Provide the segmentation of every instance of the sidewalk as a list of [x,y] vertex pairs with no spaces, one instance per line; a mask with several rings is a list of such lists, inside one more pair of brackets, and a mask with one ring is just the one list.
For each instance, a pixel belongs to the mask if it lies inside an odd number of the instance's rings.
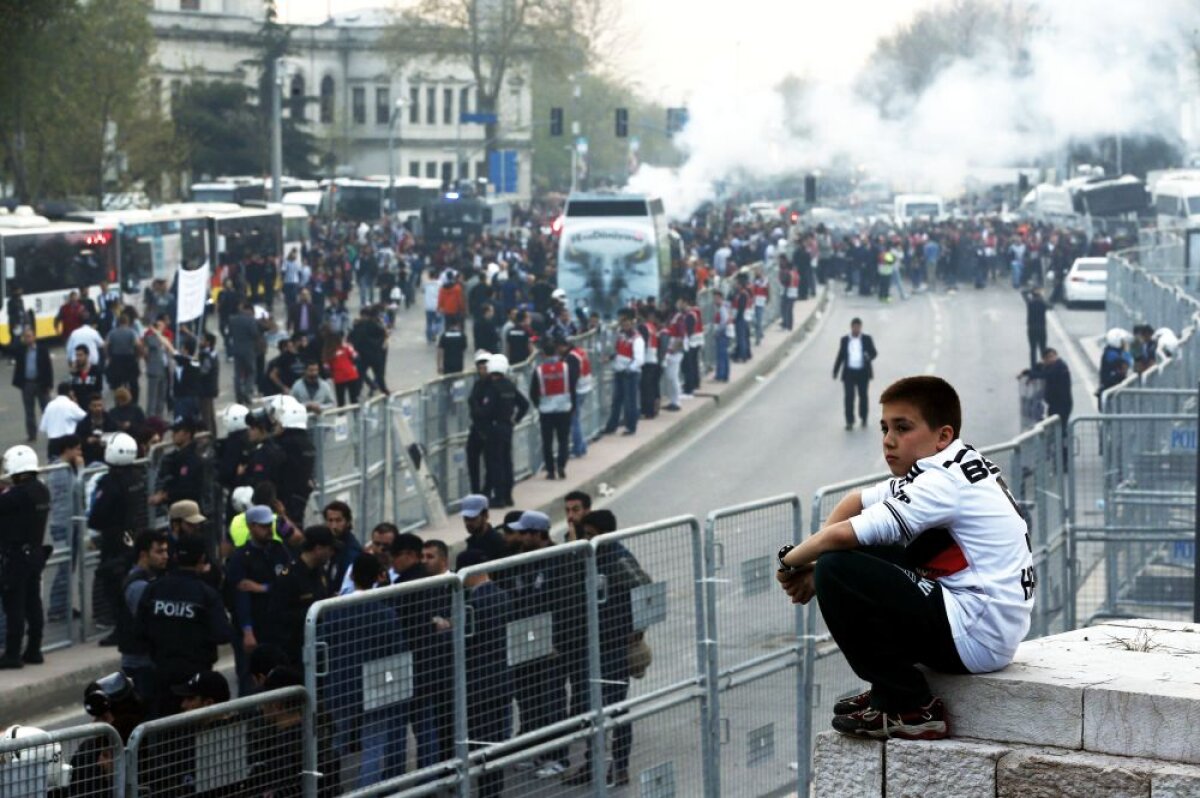
[[[518,483],[513,493],[517,508],[544,511],[556,524],[563,519],[562,496],[572,490],[585,490],[602,504],[601,483],[617,489],[667,448],[693,432],[752,387],[758,379],[775,369],[801,340],[806,337],[827,305],[828,293],[796,304],[797,328],[788,334],[775,324],[765,331],[763,341],[748,364],[732,364],[730,383],[704,382],[699,393],[677,413],[661,413],[655,420],[640,419],[636,436],[607,435],[590,444],[587,456],[569,461],[566,481],[550,481],[539,475]],[[114,648],[102,648],[92,642],[46,653],[46,664],[0,673],[0,726],[29,720],[67,707],[81,705],[83,689],[88,682],[119,669],[119,656]],[[403,333],[398,321],[391,357],[403,359],[423,349],[432,365],[433,352],[424,343],[424,318],[415,305],[408,313],[412,320],[420,320]],[[451,560],[467,538],[461,515],[453,515],[443,527],[426,527],[418,532],[422,538],[439,538],[452,548]],[[224,670],[233,664],[228,651],[216,668]],[[423,363],[410,363],[407,371],[416,375]],[[390,388],[400,389],[399,381]]]

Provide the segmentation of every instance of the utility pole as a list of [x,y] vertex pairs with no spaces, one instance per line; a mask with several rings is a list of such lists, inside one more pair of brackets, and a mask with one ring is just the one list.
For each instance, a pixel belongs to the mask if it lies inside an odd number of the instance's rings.
[[282,194],[282,100],[283,63],[281,59],[277,59],[272,62],[272,73],[270,82],[272,93],[271,101],[272,105],[271,156],[272,185],[271,192],[271,202],[281,202]]
[[388,132],[388,195],[387,195],[389,214],[394,213],[394,189],[396,165],[395,152],[395,135],[398,122],[402,111],[407,104],[404,98],[396,99],[390,116]]

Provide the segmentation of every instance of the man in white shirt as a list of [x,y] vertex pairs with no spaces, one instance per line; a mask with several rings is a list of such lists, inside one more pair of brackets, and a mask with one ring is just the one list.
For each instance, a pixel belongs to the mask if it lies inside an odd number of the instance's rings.
[[57,387],[57,396],[44,407],[39,429],[49,440],[48,453],[51,458],[58,454],[58,439],[75,433],[77,423],[88,415],[73,399],[71,393],[71,383],[62,381]]
[[100,366],[100,356],[105,344],[104,339],[92,325],[90,319],[72,332],[67,341],[65,351],[73,354],[78,346],[84,346],[88,349],[90,366],[95,367]]
[[843,498],[820,531],[798,546],[781,550],[778,578],[793,601],[806,604],[815,594],[830,632],[856,674],[871,685],[870,691],[835,703],[833,729],[849,735],[879,738],[938,739],[948,734],[943,703],[932,695],[917,663],[945,673],[982,673],[1004,668],[1029,630],[1036,582],[1027,524],[995,465],[960,440],[961,410],[955,389],[939,377],[921,376],[899,380],[881,394],[884,456],[894,478]]
[[637,332],[634,323],[634,312],[628,308],[621,308],[618,312],[618,323],[619,329],[611,358],[614,375],[614,389],[611,410],[605,430],[606,435],[616,431],[623,412],[625,429],[622,434],[631,435],[635,433],[639,414],[640,375],[645,359],[645,341]]
[[873,378],[872,362],[878,356],[871,336],[862,333],[862,320],[856,317],[851,322],[851,333],[841,339],[838,353],[833,370],[833,379],[838,379],[840,374],[843,385],[844,397],[844,414],[847,431],[853,429],[855,414],[855,398],[858,398],[858,413],[862,426],[866,426],[868,414],[867,397],[868,382]]

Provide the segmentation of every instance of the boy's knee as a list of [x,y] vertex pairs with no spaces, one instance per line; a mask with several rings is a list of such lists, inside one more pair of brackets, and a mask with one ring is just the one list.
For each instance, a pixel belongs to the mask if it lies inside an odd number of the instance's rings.
[[854,561],[858,555],[853,551],[843,550],[823,553],[815,562],[814,585],[819,592],[823,585],[829,586],[830,581],[842,581],[852,572]]

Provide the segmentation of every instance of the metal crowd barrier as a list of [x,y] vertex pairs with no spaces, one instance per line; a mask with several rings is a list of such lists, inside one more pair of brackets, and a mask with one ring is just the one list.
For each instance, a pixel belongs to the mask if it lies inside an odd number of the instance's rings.
[[8,798],[41,798],[67,796],[74,798],[115,798],[124,794],[126,772],[121,738],[113,727],[101,722],[46,732],[27,727],[14,737],[7,735],[0,742],[0,794]]

